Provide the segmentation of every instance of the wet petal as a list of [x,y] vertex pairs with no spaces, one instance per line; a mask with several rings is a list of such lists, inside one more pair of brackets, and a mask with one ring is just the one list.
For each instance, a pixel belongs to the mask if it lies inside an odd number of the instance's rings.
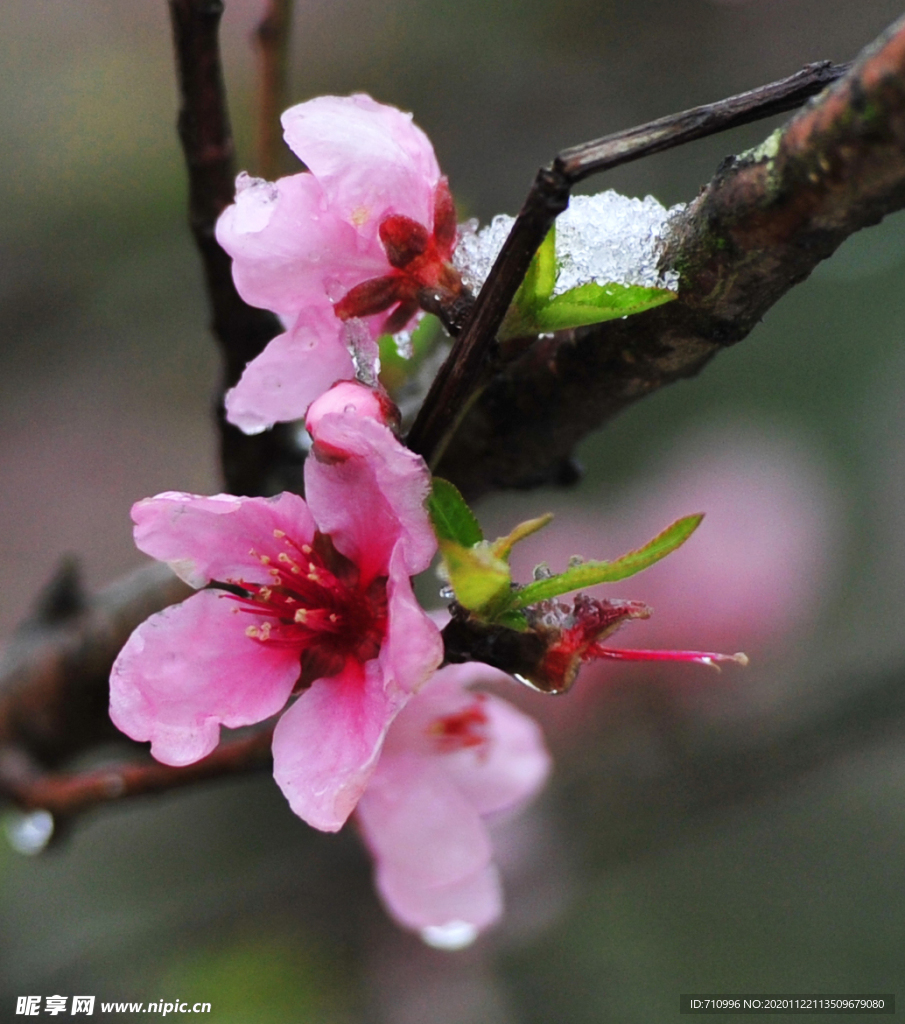
[[[389,912],[403,925],[418,931],[441,929],[448,930],[454,941],[449,943],[449,948],[457,948],[470,942],[476,934],[493,924],[501,916],[503,907],[502,889],[497,868],[492,864],[486,865],[471,875],[444,886],[423,887],[414,883],[407,873],[391,862],[378,862],[375,877],[376,886]],[[434,939],[429,932],[424,938],[432,945],[445,946],[444,942]]]
[[381,865],[390,864],[418,888],[447,885],[472,875],[491,862],[492,850],[486,830],[477,812],[447,776],[435,759],[402,754],[383,759],[359,805],[359,819],[369,846]]
[[267,582],[267,572],[259,557],[273,550],[275,555],[284,549],[275,545],[274,531],[282,531],[300,545],[311,541],[316,526],[304,499],[287,492],[272,498],[240,497],[229,495],[200,496],[181,492],[165,492],[134,504],[132,511],[135,544],[145,553],[169,564],[178,575],[193,587],[202,587],[211,580],[225,581],[241,579],[251,582]]
[[[331,535],[338,549],[360,566],[363,576],[386,574],[390,556],[397,542],[401,542],[404,564],[408,574],[413,575],[427,568],[436,549],[436,542],[424,505],[429,489],[429,475],[423,460],[401,444],[390,430],[372,419],[355,415],[326,414],[317,422],[314,438],[314,458],[309,458],[305,467],[306,495],[321,529]],[[317,458],[319,443],[331,454],[327,461]],[[345,453],[346,459],[339,461],[336,453]]]
[[216,225],[216,239],[233,259],[233,276],[238,292],[249,303],[291,317],[309,304],[323,302],[325,296],[335,300],[360,281],[386,272],[387,262],[378,239],[370,246],[363,246],[353,226],[328,208],[323,191],[313,175],[302,173],[268,183],[240,176],[235,203],[224,211]]
[[386,685],[405,693],[412,693],[418,690],[442,662],[443,644],[439,629],[421,607],[414,595],[400,545],[392,554],[387,588],[388,608],[388,628],[379,656],[379,660]]
[[263,721],[278,712],[288,699],[299,673],[298,652],[258,642],[245,635],[246,626],[260,621],[260,617],[243,613],[236,602],[220,592],[204,591],[153,616],[135,630],[115,662],[111,674],[110,716],[116,726],[134,740],[151,741],[151,754],[166,765],[185,765],[201,759],[217,746],[221,724],[233,728]]
[[349,657],[340,676],[316,680],[280,719],[274,734],[274,777],[296,814],[315,828],[325,831],[336,831],[341,828],[356,805],[374,770],[386,731],[405,698],[397,692],[387,694],[377,660],[372,660],[363,666]]
[[302,311],[294,327],[273,339],[259,356],[248,364],[239,382],[226,396],[227,419],[248,434],[255,434],[271,427],[276,423],[302,418],[312,402],[330,388],[336,381],[354,378],[355,372],[351,356],[343,341],[343,324],[334,316],[332,307],[323,303],[318,307],[310,307]]
[[361,238],[370,243],[376,241],[380,223],[387,215],[398,214],[408,216],[427,227],[432,226],[434,191],[441,174],[429,138],[412,122],[412,115],[375,101],[367,95],[357,94],[349,97],[322,96],[291,108],[282,115],[285,140],[317,178],[333,210],[355,225]]

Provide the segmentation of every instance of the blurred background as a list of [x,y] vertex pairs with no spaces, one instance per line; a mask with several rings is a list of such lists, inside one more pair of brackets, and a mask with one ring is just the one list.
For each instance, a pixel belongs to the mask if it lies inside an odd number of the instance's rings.
[[[551,508],[558,518],[519,555],[521,579],[542,559],[561,570],[570,554],[609,558],[643,542],[680,514],[707,511],[705,524],[681,552],[610,596],[647,599],[656,615],[619,636],[625,646],[715,647],[752,656],[748,671],[606,665],[586,671],[573,693],[557,699],[510,692],[546,725],[557,768],[539,804],[496,835],[509,900],[504,924],[463,953],[433,952],[386,920],[371,890],[368,861],[354,834],[316,835],[293,816],[268,777],[225,782],[88,815],[58,846],[33,859],[0,848],[0,1004],[10,1019],[16,995],[95,993],[99,999],[211,1001],[217,1024],[287,1022],[636,1023],[674,1019],[680,992],[905,992],[905,635],[901,623],[905,592],[905,223],[901,215],[855,237],[772,310],[762,326],[700,374],[637,405],[580,449],[586,477],[574,490],[493,496],[478,509],[490,536]],[[101,586],[144,561],[131,544],[129,505],[162,489],[219,490],[209,410],[218,369],[197,260],[185,225],[185,180],[174,129],[176,102],[166,4],[127,0],[5,0],[0,17],[0,173],[6,190],[0,233],[0,636],[9,635],[65,552],[78,555],[90,586]],[[902,12],[897,0],[384,0],[309,0],[296,4],[289,99],[361,90],[411,111],[432,139],[464,217],[516,212],[535,173],[559,148],[777,79],[816,59],[848,60]],[[759,143],[779,121],[749,127],[617,170],[587,184],[671,203],[690,200],[724,156]],[[263,5],[256,0],[227,0],[222,36],[240,168],[252,162],[254,75],[249,36]]]

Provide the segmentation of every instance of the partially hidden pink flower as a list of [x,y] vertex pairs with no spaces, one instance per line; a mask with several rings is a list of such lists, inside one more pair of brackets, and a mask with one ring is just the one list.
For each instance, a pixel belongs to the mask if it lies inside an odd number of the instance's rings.
[[393,722],[379,764],[358,806],[357,819],[374,858],[376,886],[390,913],[404,926],[419,932],[430,944],[452,948],[467,944],[502,914],[502,892],[486,821],[526,801],[542,787],[551,765],[538,724],[500,698],[466,689],[470,684],[510,679],[485,665],[472,663],[442,668]]
[[135,740],[150,740],[152,754],[165,764],[184,765],[201,759],[217,746],[221,725],[233,728],[259,723],[286,708],[273,733],[274,776],[296,813],[316,828],[333,831],[343,826],[372,774],[387,730],[396,714],[439,664],[443,650],[438,630],[415,601],[409,577],[428,566],[436,546],[423,505],[430,481],[423,461],[398,443],[363,388],[348,384],[342,408],[334,410],[332,397],[316,419],[313,449],[305,468],[307,501],[289,492],[270,499],[166,493],[137,503],[133,509],[136,545],[169,565],[194,588],[219,584],[151,617],[132,634],[112,670],[110,712],[115,725]]
[[442,176],[429,140],[407,114],[360,94],[347,97],[323,96],[288,109],[282,119],[286,141],[310,170],[271,183],[240,174],[235,203],[224,211],[217,225],[217,240],[233,259],[233,275],[238,291],[249,304],[273,310],[292,326],[253,361],[226,400],[228,418],[249,433],[304,414],[309,403],[339,378],[353,376],[344,322],[364,318],[371,336],[403,330],[416,314],[426,291],[433,295],[458,294],[462,284],[450,261],[456,238],[456,214],[446,179]]

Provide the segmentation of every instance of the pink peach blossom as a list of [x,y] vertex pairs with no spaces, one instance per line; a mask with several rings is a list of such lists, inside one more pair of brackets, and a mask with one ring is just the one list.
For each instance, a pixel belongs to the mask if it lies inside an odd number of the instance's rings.
[[317,828],[330,831],[341,828],[368,782],[390,722],[438,665],[443,652],[439,632],[414,599],[409,577],[427,567],[436,547],[423,504],[430,481],[425,465],[396,440],[389,428],[347,402],[343,411],[325,411],[316,425],[313,452],[305,467],[307,501],[288,492],[271,499],[165,493],[137,503],[133,509],[136,545],[169,565],[195,588],[220,583],[150,618],[132,634],[112,669],[110,713],[115,725],[135,740],[150,740],[152,754],[165,764],[184,765],[204,757],[217,745],[221,724],[231,728],[253,724],[277,714],[296,695],[276,725],[273,744],[275,778],[296,813]]
[[530,799],[544,783],[551,764],[536,722],[498,697],[465,689],[473,683],[512,680],[488,666],[471,663],[441,669],[395,720],[389,732],[380,762],[358,806],[357,819],[376,862],[376,886],[389,911],[402,925],[420,932],[431,943],[450,946],[464,945],[501,915],[502,894],[486,820]]
[[455,209],[429,140],[407,114],[360,94],[347,97],[323,96],[288,109],[282,117],[286,141],[311,171],[269,183],[240,174],[235,203],[224,211],[217,225],[217,239],[233,259],[233,275],[238,291],[249,304],[271,309],[292,326],[253,361],[227,399],[228,418],[246,431],[262,430],[278,421],[303,417],[310,400],[342,376],[353,377],[343,322],[363,318],[371,337],[403,330],[417,312],[422,292],[458,293],[462,285],[450,261],[456,237]]

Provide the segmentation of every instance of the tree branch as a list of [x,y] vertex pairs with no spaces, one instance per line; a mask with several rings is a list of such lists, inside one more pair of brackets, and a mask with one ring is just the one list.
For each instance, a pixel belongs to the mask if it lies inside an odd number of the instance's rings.
[[272,766],[271,750],[273,731],[272,726],[244,738],[223,744],[202,760],[184,767],[170,767],[156,762],[119,764],[77,774],[55,773],[36,773],[21,759],[5,751],[0,755],[0,794],[4,794],[24,811],[45,809],[55,816],[72,817],[97,805],[134,797],[158,794],[212,779],[266,769]]
[[181,101],[178,128],[186,163],[189,183],[189,221],[202,262],[212,317],[211,326],[224,358],[224,379],[217,401],[221,459],[227,489],[238,495],[272,494],[285,489],[300,490],[302,458],[288,425],[249,438],[225,420],[222,399],[225,390],[236,384],[245,367],[283,327],[272,313],[247,305],[238,294],[233,283],[230,258],[215,240],[214,228],[221,211],[234,200],[236,168],[219,52],[218,31],[223,8],[222,0],[169,0]]
[[[695,375],[718,351],[743,339],[776,301],[851,235],[905,205],[905,18],[894,25],[864,53],[850,72],[754,151],[723,162],[712,182],[672,225],[672,233],[660,265],[681,272],[678,300],[636,316],[541,339],[494,376],[464,420],[436,470],[473,498],[493,488],[530,486],[560,479],[577,441],[633,402],[674,381]],[[589,162],[599,165],[600,148]]]
[[269,0],[267,11],[257,27],[254,35],[259,57],[259,104],[257,130],[257,173],[266,180],[273,181],[279,176],[280,156],[283,151],[280,116],[285,107],[287,65],[293,4],[293,0]]
[[753,121],[793,109],[849,71],[850,64],[835,66],[826,61],[810,64],[790,77],[712,104],[701,106],[562,151],[549,167],[541,168],[505,243],[447,359],[436,376],[406,442],[432,465],[440,459],[493,367],[495,336],[518,288],[527,273],[530,262],[558,215],[567,208],[571,188],[588,176]]

